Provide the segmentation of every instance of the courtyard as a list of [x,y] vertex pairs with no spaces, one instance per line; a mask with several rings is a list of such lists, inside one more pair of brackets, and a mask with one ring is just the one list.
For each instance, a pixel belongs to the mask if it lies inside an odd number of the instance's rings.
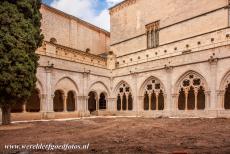
[[[64,151],[60,150],[48,151],[52,153],[134,153],[226,153],[230,152],[230,119],[219,118],[217,119],[183,119],[161,118],[155,119],[151,118],[131,117],[92,117],[88,118],[83,118],[71,120],[35,121],[37,122],[24,122],[14,123],[9,126],[0,126],[0,151],[12,152],[12,150],[6,150],[4,145],[12,145],[51,144],[55,145],[66,144],[89,144],[88,150],[79,150],[75,151],[71,150]],[[35,153],[48,152],[46,151],[32,151]]]

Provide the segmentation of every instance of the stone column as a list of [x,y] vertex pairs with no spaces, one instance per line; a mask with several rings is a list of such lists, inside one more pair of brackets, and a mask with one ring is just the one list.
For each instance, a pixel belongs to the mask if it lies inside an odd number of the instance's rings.
[[174,102],[174,106],[173,110],[176,111],[178,110],[178,102],[179,94],[172,94],[173,102]]
[[46,108],[46,102],[45,104],[46,96],[45,94],[41,94],[39,95],[40,101],[40,112],[45,112]]
[[156,92],[156,111],[160,110],[159,109],[159,102],[158,99],[159,101],[158,95],[159,97],[159,92]]
[[138,111],[137,109],[138,114],[138,116],[140,112],[144,111],[144,107],[143,103],[144,99],[144,96],[138,96],[137,107]]
[[210,106],[211,104],[210,108],[211,110],[215,110],[217,106],[216,107],[217,101],[216,89],[217,77],[217,67],[218,59],[216,58],[211,57],[209,60],[210,66],[211,75],[210,73],[211,81],[210,79],[211,83],[210,81],[211,85],[210,86],[211,93],[211,97],[210,104],[211,102]]
[[76,112],[78,109],[78,98],[75,94],[74,98],[75,102],[75,107],[74,111]]
[[185,109],[187,112],[188,108],[188,90],[186,88],[185,93]]
[[126,95],[126,111],[128,111],[128,97],[129,97],[127,92]]
[[211,108],[210,101],[210,97],[211,91],[205,91],[205,109],[210,109]]
[[198,89],[193,90],[195,91],[195,110],[197,110],[197,106],[198,100],[197,101],[198,93]]
[[53,67],[45,67],[46,73],[46,95],[45,99],[46,97],[45,103],[46,101],[45,105],[46,103],[46,112],[53,112],[53,99],[54,95],[52,98],[52,75]]
[[26,109],[26,105],[27,101],[25,101],[22,106],[23,111],[21,112],[26,113],[27,112]]
[[64,108],[64,112],[67,112],[67,97],[64,93],[62,96]]
[[108,107],[107,106],[108,110],[109,111],[116,111],[116,107],[115,102],[116,98],[108,98],[108,103],[107,101]]
[[148,94],[149,102],[149,112],[151,109],[151,93]]
[[172,81],[172,77],[173,67],[171,66],[165,66],[165,68],[167,76],[167,86],[165,91],[166,93],[169,97],[166,97],[168,98],[163,101],[167,102],[165,104],[165,109],[163,110],[167,110],[172,111],[173,109],[173,101],[171,95],[173,90]]
[[216,109],[220,110],[224,110],[224,100],[225,94],[225,90],[219,90],[217,91],[218,99],[218,108]]

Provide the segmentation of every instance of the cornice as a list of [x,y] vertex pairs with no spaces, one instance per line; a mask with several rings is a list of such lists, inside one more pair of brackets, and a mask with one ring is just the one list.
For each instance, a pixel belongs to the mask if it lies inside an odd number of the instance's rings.
[[126,0],[122,1],[121,3],[119,3],[113,7],[109,9],[110,13],[110,15],[112,15],[117,12],[124,8],[136,3],[137,0]]

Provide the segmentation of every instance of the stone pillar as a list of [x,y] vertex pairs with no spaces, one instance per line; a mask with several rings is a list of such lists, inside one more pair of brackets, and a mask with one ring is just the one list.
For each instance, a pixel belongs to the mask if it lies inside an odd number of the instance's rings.
[[211,97],[210,104],[211,102],[210,106],[211,104],[210,108],[211,110],[215,110],[217,106],[216,107],[217,103],[216,87],[217,81],[217,67],[218,59],[216,58],[211,57],[209,60],[210,66],[211,75],[210,73],[211,80],[210,80],[211,82],[210,83]]
[[210,101],[210,97],[211,91],[205,91],[205,109],[210,109],[211,107]]
[[159,98],[159,92],[156,92],[156,111],[160,110],[159,109],[159,100],[158,102]]
[[107,101],[108,99],[107,103],[108,107],[107,106],[108,109],[106,110],[111,111],[116,111],[116,106],[115,102],[116,98],[108,98]]
[[138,104],[137,108],[138,110],[137,109],[138,114],[143,111],[144,111],[144,107],[143,103],[144,99],[144,96],[138,96],[137,99],[138,97],[137,106]]
[[178,102],[179,94],[172,94],[173,102],[174,103],[173,106],[174,104],[173,110],[176,111],[178,110]]
[[126,111],[128,111],[128,97],[129,97],[127,92],[126,95]]
[[188,108],[188,90],[186,88],[185,93],[185,109],[187,112]]
[[168,98],[163,101],[167,102],[165,104],[165,109],[163,110],[167,110],[172,111],[174,107],[173,105],[173,101],[171,96],[172,94],[173,89],[172,82],[172,77],[173,67],[171,66],[165,66],[165,68],[167,76],[167,86],[165,91],[166,93],[169,97],[166,97]]
[[53,112],[53,98],[54,96],[52,94],[52,75],[53,67],[45,67],[46,73],[46,95],[45,99],[46,97],[45,103],[46,101],[45,105],[46,103],[46,112]]
[[197,101],[198,93],[198,89],[193,90],[195,91],[195,110],[197,110],[197,106],[198,100]]
[[218,98],[218,102],[217,107],[218,105],[217,109],[220,110],[224,110],[224,100],[225,94],[225,90],[218,90],[217,93]]
[[46,101],[45,103],[46,99],[46,95],[44,94],[40,94],[39,99],[40,97],[40,112],[45,112],[46,110]]
[[74,98],[75,102],[75,111],[74,109],[75,113],[78,109],[78,98],[75,94]]
[[62,96],[64,108],[64,112],[67,112],[67,97],[64,93]]
[[149,112],[151,109],[151,93],[148,94],[149,102]]
[[27,101],[25,101],[22,106],[23,111],[21,112],[26,113],[27,112],[26,109],[26,105]]

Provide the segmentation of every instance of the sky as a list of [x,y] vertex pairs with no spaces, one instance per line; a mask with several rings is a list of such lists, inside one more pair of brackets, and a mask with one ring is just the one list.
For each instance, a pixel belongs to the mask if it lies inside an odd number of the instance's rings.
[[110,31],[110,18],[108,8],[109,8],[124,0],[43,0],[43,4],[44,3],[62,11],[66,13],[70,14],[88,22],[99,27],[108,31]]

